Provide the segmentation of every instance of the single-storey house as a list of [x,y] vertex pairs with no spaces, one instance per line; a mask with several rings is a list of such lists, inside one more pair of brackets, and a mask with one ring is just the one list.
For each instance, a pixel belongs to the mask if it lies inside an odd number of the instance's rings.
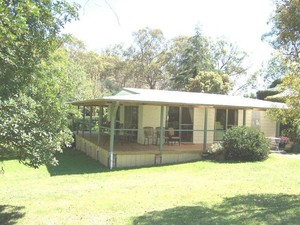
[[[206,151],[213,142],[221,141],[226,130],[234,126],[247,126],[259,129],[268,137],[275,137],[279,135],[279,124],[268,117],[266,110],[276,107],[285,108],[285,104],[235,96],[199,93],[129,88],[124,88],[116,95],[95,99],[72,102],[71,104],[81,107],[83,114],[83,119],[79,120],[75,129],[76,141],[76,148],[85,152],[92,157],[111,169],[116,168],[146,166],[185,162],[201,159],[202,153]],[[93,116],[96,112],[97,117]]]

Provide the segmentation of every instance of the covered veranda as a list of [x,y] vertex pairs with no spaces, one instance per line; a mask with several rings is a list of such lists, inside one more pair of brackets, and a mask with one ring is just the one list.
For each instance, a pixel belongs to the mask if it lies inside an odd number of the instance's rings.
[[[210,145],[223,139],[224,132],[232,126],[248,126],[259,129],[264,132],[266,136],[273,137],[277,136],[279,129],[279,124],[267,117],[266,110],[276,107],[285,108],[285,104],[240,97],[212,94],[183,92],[128,88],[124,88],[115,95],[96,99],[72,102],[82,114],[82,118],[74,121],[73,129],[76,136],[76,148],[83,151],[109,168],[148,166],[193,161],[201,159],[202,153],[207,151]],[[146,128],[151,130],[152,134],[148,135]],[[173,128],[173,135],[169,134]],[[126,124],[126,120],[131,122]]]
[[201,144],[197,144],[189,142],[180,142],[173,140],[166,141],[167,132],[165,125],[165,112],[166,106],[174,106],[161,103],[159,104],[147,103],[153,105],[160,107],[160,126],[154,129],[153,137],[143,143],[138,143],[137,138],[138,134],[144,134],[144,129],[139,127],[131,128],[120,126],[117,116],[118,109],[121,105],[132,106],[146,105],[146,102],[110,101],[103,99],[96,99],[71,103],[76,105],[82,114],[82,118],[73,121],[73,129],[76,136],[76,148],[85,152],[93,158],[111,169],[117,167],[127,167],[146,166],[193,161],[201,159],[202,153],[206,151],[209,145],[207,142],[207,134],[216,130],[207,130],[207,107],[204,107],[205,114],[203,124],[203,129],[194,129],[174,130],[181,136],[188,132],[192,132],[196,135],[200,136],[203,141]]

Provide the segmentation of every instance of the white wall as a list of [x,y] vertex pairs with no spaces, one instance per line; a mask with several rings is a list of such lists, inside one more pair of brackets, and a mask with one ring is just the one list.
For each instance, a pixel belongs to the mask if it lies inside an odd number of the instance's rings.
[[[204,124],[205,112],[205,108],[194,108],[194,130],[198,130],[199,131],[194,131],[193,138],[193,143],[198,144],[202,144],[204,140]],[[207,116],[207,131],[208,129],[207,136],[207,144],[212,144],[214,140],[214,132],[210,131],[213,130],[214,130],[215,114],[215,109],[212,108],[208,108],[207,111],[208,115]]]
[[261,111],[260,113],[261,117],[261,131],[264,132],[266,137],[275,137],[276,135],[276,122],[270,119],[270,118],[265,111]]
[[[144,136],[143,127],[152,127],[155,129],[156,127],[160,127],[160,122],[161,106],[153,106],[145,105],[143,106],[139,106],[139,126],[138,139],[138,143],[144,143]],[[164,113],[163,119],[165,125],[165,115]],[[164,107],[164,112],[166,112],[166,107]]]

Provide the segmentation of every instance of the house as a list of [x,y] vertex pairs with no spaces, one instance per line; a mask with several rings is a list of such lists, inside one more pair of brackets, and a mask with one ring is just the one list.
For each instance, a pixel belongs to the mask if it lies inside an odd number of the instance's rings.
[[[130,88],[125,88],[115,95],[91,100],[71,102],[71,104],[81,107],[84,115],[82,120],[78,122],[82,125],[76,127],[76,148],[86,153],[106,166],[111,168],[147,166],[191,161],[201,159],[202,153],[206,151],[213,142],[221,141],[226,130],[234,126],[247,126],[259,129],[268,137],[277,137],[280,125],[267,116],[266,110],[276,107],[285,108],[285,104],[235,96],[212,94],[157,90]],[[98,112],[97,117],[93,116],[92,112]],[[171,127],[173,136],[169,136]],[[85,115],[88,110],[89,118]]]

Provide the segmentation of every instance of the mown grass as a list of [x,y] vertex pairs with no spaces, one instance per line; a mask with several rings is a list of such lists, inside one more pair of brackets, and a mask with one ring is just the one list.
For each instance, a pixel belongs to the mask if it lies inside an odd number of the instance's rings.
[[69,150],[59,157],[61,165],[57,167],[45,166],[37,170],[26,167],[20,164],[16,160],[8,159],[4,161],[6,173],[0,176],[0,224],[132,224],[136,225],[165,224],[288,224],[298,224],[300,220],[300,160],[274,155],[264,162],[250,163],[221,163],[205,161],[176,165],[125,170],[109,171],[81,153],[73,150]]

